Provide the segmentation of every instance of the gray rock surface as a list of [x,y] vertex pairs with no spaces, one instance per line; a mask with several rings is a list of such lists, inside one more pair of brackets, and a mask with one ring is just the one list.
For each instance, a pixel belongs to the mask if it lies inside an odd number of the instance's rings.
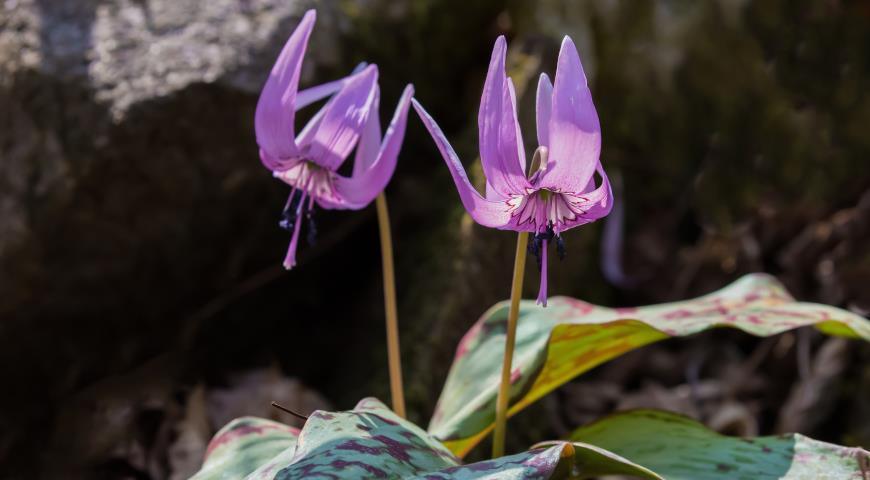
[[[104,2],[87,0],[59,2],[32,0],[6,0],[0,16],[0,84],[3,106],[2,192],[0,199],[0,255],[25,241],[38,222],[25,216],[24,202],[68,195],[91,165],[95,155],[78,155],[71,149],[80,148],[98,153],[114,151],[131,162],[137,152],[126,152],[124,145],[113,144],[109,131],[142,128],[124,117],[132,110],[147,111],[166,98],[199,84],[219,86],[229,91],[255,95],[280,46],[302,13],[314,4],[309,1],[256,0],[178,1],[169,0]],[[309,81],[316,67],[335,65],[337,55],[335,14],[322,4],[313,47],[305,63]],[[73,99],[65,95],[76,89]]]
[[[108,375],[125,371],[177,341],[191,305],[204,303],[213,292],[226,290],[259,253],[280,259],[285,238],[273,226],[284,191],[258,163],[253,137],[253,110],[259,89],[284,41],[312,2],[280,0],[212,0],[70,1],[6,0],[0,3],[0,293],[0,377],[7,392],[0,401],[0,430],[7,432],[0,444],[0,459],[37,451],[28,447],[51,438],[52,410],[82,388]],[[336,35],[339,24],[331,2],[319,2],[318,23],[305,64],[303,83],[335,74],[340,54]]]

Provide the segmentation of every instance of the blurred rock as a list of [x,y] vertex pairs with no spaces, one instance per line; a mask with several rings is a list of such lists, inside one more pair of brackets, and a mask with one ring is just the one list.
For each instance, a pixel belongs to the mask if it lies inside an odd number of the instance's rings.
[[235,373],[228,378],[225,386],[207,388],[202,385],[197,386],[187,398],[186,412],[183,419],[174,426],[175,439],[168,450],[170,478],[180,480],[188,478],[199,470],[211,437],[221,428],[232,420],[244,416],[252,416],[270,419],[301,428],[305,424],[300,419],[271,406],[272,401],[307,416],[314,410],[332,410],[331,404],[317,392],[304,385],[297,379],[284,376],[276,366]]
[[247,415],[270,419],[301,428],[305,422],[270,405],[272,401],[301,414],[307,416],[314,410],[328,410],[332,408],[329,402],[316,392],[304,386],[296,379],[284,377],[278,368],[274,367],[246,372],[237,373],[231,377],[226,387],[213,389],[208,393],[207,402],[208,417],[213,431],[216,431],[233,419]]
[[206,391],[204,385],[198,385],[188,396],[184,417],[176,426],[176,437],[168,449],[168,466],[171,473],[169,480],[184,480],[189,478],[197,472],[201,466],[211,437],[216,431],[209,424],[205,397]]
[[[265,72],[270,68],[277,54],[276,49],[304,11],[314,6],[314,2],[269,0],[248,1],[228,0],[199,0],[183,2],[164,0],[141,2],[127,0],[97,8],[92,26],[88,70],[99,100],[109,104],[112,112],[119,116],[139,102],[169,95],[196,83],[217,83],[251,93],[258,93]],[[335,18],[329,4],[321,4],[314,40],[316,46],[305,59],[310,73],[312,65],[334,64],[338,59]]]
[[[262,205],[281,205],[283,191],[258,164],[253,136],[253,111],[258,90],[279,50],[311,1],[255,0],[184,1],[10,0],[0,3],[0,292],[0,358],[2,382],[12,392],[1,400],[0,430],[8,432],[52,418],[40,413],[83,386],[114,373],[126,371],[176,342],[184,323],[177,318],[238,281],[237,276],[268,260],[251,261],[274,246],[269,258],[279,258],[285,239],[270,228],[280,206],[266,210]],[[304,82],[333,75],[340,57],[337,13],[331,2],[319,2],[318,23],[306,61]],[[21,438],[0,452],[0,458],[29,445]]]
[[116,478],[126,475],[135,478],[187,478],[198,470],[209,441],[218,430],[232,419],[243,416],[259,416],[301,427],[299,420],[272,407],[269,402],[274,401],[305,414],[317,409],[328,409],[332,406],[320,394],[297,379],[285,376],[276,366],[235,372],[208,384],[202,382],[186,388],[183,379],[170,370],[183,357],[163,356],[131,372],[103,380],[73,395],[64,406],[51,433],[42,433],[42,473],[64,478]]

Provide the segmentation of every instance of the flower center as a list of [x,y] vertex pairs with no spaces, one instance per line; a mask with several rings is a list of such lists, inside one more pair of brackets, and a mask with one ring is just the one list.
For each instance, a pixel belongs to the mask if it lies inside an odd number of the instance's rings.
[[[529,190],[525,194],[514,196],[507,201],[511,214],[515,219],[518,226],[530,226],[532,231],[541,234],[551,233],[557,235],[563,230],[562,226],[587,212],[584,208],[587,199],[575,194],[562,192],[541,188]],[[548,148],[540,145],[535,151],[527,174],[531,185],[536,185],[548,165]]]
[[310,161],[302,160],[288,170],[274,173],[274,176],[280,179],[294,188],[294,189],[303,191],[306,195],[323,202],[330,203],[337,201],[338,197],[334,183],[334,172]]
[[563,230],[563,226],[585,213],[586,199],[577,195],[544,189],[539,189],[525,195],[518,195],[510,198],[507,202],[513,216],[517,218],[517,226],[528,225],[532,227],[532,231],[540,233],[547,232],[549,228],[557,233]]
[[279,223],[280,228],[293,233],[294,239],[298,236],[303,220],[307,220],[307,240],[309,244],[314,244],[316,240],[317,229],[314,221],[314,199],[321,199],[329,200],[335,193],[332,172],[312,162],[302,161],[293,167],[283,172],[278,172],[274,175],[292,186],[293,190],[283,211]]
[[558,257],[562,261],[566,255],[566,249],[564,241],[562,237],[554,231],[552,224],[542,232],[536,233],[528,244],[527,251],[536,257],[539,272],[542,267],[542,255],[546,257],[546,250],[547,242],[551,242],[555,238]]

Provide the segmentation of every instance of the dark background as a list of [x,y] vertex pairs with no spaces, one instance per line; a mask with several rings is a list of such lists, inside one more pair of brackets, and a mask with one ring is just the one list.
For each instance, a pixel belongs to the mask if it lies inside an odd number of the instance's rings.
[[[609,218],[617,233],[604,237],[603,222],[566,233],[569,258],[551,269],[551,291],[610,306],[638,305],[691,297],[720,287],[746,272],[765,271],[778,276],[799,299],[834,304],[867,316],[870,306],[870,134],[870,6],[860,1],[499,1],[72,0],[6,0],[0,11],[0,478],[185,478],[197,469],[209,436],[231,417],[244,414],[278,417],[267,404],[274,399],[304,411],[324,407],[347,409],[363,396],[388,397],[379,252],[373,206],[358,212],[320,212],[318,245],[301,247],[299,268],[287,273],[280,266],[290,236],[276,226],[288,190],[258,163],[252,115],[260,87],[278,51],[306,8],[317,6],[319,16],[305,62],[304,85],[340,77],[363,59],[380,65],[384,121],[408,81],[475,173],[477,104],[492,44],[499,33],[509,37],[509,69],[517,84],[527,147],[533,145],[534,86],[539,71],[553,72],[561,36],[572,35],[584,61],[603,129],[602,162],[612,177],[621,177],[624,215]],[[565,434],[578,425],[617,408],[655,406],[685,412],[728,434],[764,434],[792,431],[847,445],[870,445],[870,347],[801,330],[762,341],[736,332],[718,331],[648,347],[598,368],[547,397],[512,421],[509,449]],[[514,235],[479,228],[465,217],[445,166],[413,112],[399,167],[388,189],[394,228],[406,388],[412,420],[427,424],[458,339],[488,306],[508,296]],[[530,267],[524,295],[534,298],[538,276]],[[623,259],[601,253],[605,240]]]

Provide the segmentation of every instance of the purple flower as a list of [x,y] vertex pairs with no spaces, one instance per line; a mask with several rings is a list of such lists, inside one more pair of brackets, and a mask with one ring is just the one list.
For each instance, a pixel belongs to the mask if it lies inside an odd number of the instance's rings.
[[[554,240],[560,257],[564,256],[564,245],[561,234],[568,229],[594,221],[607,215],[611,208],[611,191],[609,182],[599,160],[601,141],[600,125],[577,50],[572,40],[565,36],[560,50],[554,87],[545,73],[540,76],[537,93],[537,137],[539,145],[528,168],[516,109],[516,97],[512,81],[505,73],[506,42],[503,36],[496,40],[482,96],[479,117],[480,159],[486,179],[486,193],[483,197],[472,186],[458,157],[434,120],[415,99],[414,106],[436,143],[452,175],[464,207],[476,222],[484,226],[535,234],[528,249],[537,256],[541,270],[541,283],[537,303],[547,304],[547,248]],[[596,171],[601,179],[596,187]]]
[[[284,263],[287,270],[295,266],[301,225],[305,219],[309,225],[309,242],[313,241],[314,230],[313,213],[315,204],[326,209],[361,209],[368,205],[386,186],[394,171],[405,131],[408,110],[413,92],[411,84],[406,87],[393,118],[383,138],[379,118],[379,91],[376,65],[364,65],[348,77],[300,91],[298,87],[303,57],[316,17],[315,10],[309,10],[283,48],[264,86],[256,108],[255,128],[261,161],[278,178],[293,187],[280,222],[281,227],[292,232],[291,242]],[[328,101],[298,134],[294,129],[295,111],[327,97]],[[352,173],[348,178],[336,172],[356,146],[356,151]]]

